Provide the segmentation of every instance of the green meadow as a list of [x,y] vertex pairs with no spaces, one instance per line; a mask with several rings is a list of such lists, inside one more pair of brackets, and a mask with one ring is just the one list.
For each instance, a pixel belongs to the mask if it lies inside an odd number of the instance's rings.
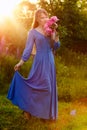
[[65,102],[59,101],[58,110],[59,108],[58,116],[58,120],[56,122],[48,121],[43,122],[43,121],[35,117],[31,117],[30,120],[25,120],[23,115],[22,110],[21,110],[17,107],[12,105],[11,102],[10,102],[6,99],[6,95],[2,95],[4,96],[0,96],[0,130],[87,130],[87,100],[77,100],[73,102]]
[[[0,130],[87,130],[87,79],[87,69],[86,65],[87,61],[87,56],[82,54],[76,53],[66,49],[66,50],[63,51],[63,55],[58,52],[59,54],[55,56],[56,74],[57,81],[58,99],[58,118],[56,122],[48,121],[43,122],[42,120],[32,116],[30,119],[31,120],[25,120],[23,114],[22,110],[21,110],[16,106],[13,105],[6,97],[7,92],[14,72],[13,68],[14,66],[18,61],[14,56],[0,56],[1,60],[0,65],[1,69],[0,73],[1,73],[0,79],[1,77],[0,84],[1,84],[0,89]],[[29,61],[25,63],[23,67],[20,69],[20,73],[24,76],[27,77],[28,74],[33,62],[33,58],[31,56],[29,60]],[[4,83],[4,79],[6,80]],[[4,63],[5,60],[5,65]]]

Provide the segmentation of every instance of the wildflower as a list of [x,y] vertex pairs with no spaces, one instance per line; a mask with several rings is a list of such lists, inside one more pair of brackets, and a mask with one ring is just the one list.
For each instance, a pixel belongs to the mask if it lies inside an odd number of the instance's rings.
[[70,113],[70,115],[75,116],[76,114],[76,110],[72,110]]

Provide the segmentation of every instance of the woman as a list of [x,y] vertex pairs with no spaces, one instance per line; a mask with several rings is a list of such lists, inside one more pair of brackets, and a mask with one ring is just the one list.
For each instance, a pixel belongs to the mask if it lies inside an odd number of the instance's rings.
[[[44,119],[50,119],[54,120],[57,119],[57,108],[58,110],[57,101],[56,82],[56,77],[54,59],[52,49],[56,47],[57,49],[60,45],[59,41],[58,43],[58,38],[55,37],[55,34],[54,34],[50,37],[48,37],[45,35],[44,26],[48,19],[48,13],[43,9],[38,9],[35,14],[33,25],[33,27],[29,32],[27,40],[26,46],[23,53],[20,61],[16,64],[14,68],[16,72],[15,73],[11,84],[10,87],[7,98],[12,101],[12,103],[18,106],[19,106],[19,108],[23,110],[26,117],[27,118],[29,118],[30,115],[38,117]],[[17,70],[22,66],[24,62],[28,60],[31,54],[34,45],[35,43],[36,49],[36,54],[34,57],[34,61],[31,70],[27,79],[23,78],[19,73]]]

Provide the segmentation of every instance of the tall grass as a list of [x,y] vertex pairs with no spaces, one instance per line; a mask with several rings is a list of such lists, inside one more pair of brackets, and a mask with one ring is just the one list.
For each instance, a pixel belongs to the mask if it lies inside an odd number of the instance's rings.
[[67,49],[63,49],[65,50],[62,50],[61,55],[57,55],[55,58],[56,64],[57,80],[58,90],[59,99],[65,100],[68,101],[74,100],[79,98],[83,98],[87,96],[87,55],[85,55],[71,51]]

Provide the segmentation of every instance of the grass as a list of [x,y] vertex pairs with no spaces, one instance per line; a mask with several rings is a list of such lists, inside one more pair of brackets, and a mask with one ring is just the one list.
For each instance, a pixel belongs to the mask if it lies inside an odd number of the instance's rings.
[[[59,100],[61,99],[63,101],[59,101],[58,109],[59,114],[58,119],[55,123],[47,121],[45,123],[43,122],[39,119],[35,117],[30,117],[32,118],[28,121],[25,120],[22,113],[22,110],[21,110],[17,107],[13,105],[12,105],[10,101],[6,99],[6,95],[4,95],[0,96],[0,130],[87,130],[87,98],[84,97],[87,97],[87,55],[80,55],[66,50],[64,54],[63,54],[61,58],[60,56],[56,58],[57,79],[58,83],[58,92]],[[6,76],[8,78],[7,81],[11,81],[11,79],[10,74],[12,74],[13,68],[11,71],[11,69],[14,59],[11,59],[11,67],[10,66],[7,72],[7,69],[8,62],[8,57],[7,60],[5,60],[3,59],[2,64],[3,62],[2,66],[6,65],[5,66],[0,68],[6,68],[4,72],[2,71],[0,79],[0,91],[1,93],[3,89],[6,94],[6,92],[8,87],[7,83],[6,81],[5,83],[7,86],[7,87],[3,86],[3,82]],[[29,61],[30,64],[26,63],[24,67],[21,72],[23,73],[21,74],[27,74],[27,69],[31,67],[32,60]],[[7,64],[4,64],[4,61],[6,61]],[[25,71],[26,69],[26,73]],[[8,76],[9,74],[9,78]]]
[[[72,54],[72,52],[67,52],[64,57],[59,57],[61,56],[56,57],[55,61],[56,63],[56,69],[57,77],[56,75],[57,79],[58,87],[59,99],[62,99],[66,101],[70,101],[75,100],[81,98],[83,98],[87,96],[87,55],[81,55],[80,53],[80,55],[76,53],[74,55],[74,51]],[[67,53],[71,54],[66,56]]]
[[58,112],[59,110],[59,117],[57,121],[55,123],[47,121],[45,122],[43,122],[39,119],[35,117],[30,117],[32,118],[28,121],[25,120],[23,116],[22,111],[17,107],[11,104],[12,103],[8,100],[7,100],[5,95],[1,95],[3,96],[0,96],[0,130],[87,130],[87,99],[83,99],[72,102],[60,102],[59,100]]

